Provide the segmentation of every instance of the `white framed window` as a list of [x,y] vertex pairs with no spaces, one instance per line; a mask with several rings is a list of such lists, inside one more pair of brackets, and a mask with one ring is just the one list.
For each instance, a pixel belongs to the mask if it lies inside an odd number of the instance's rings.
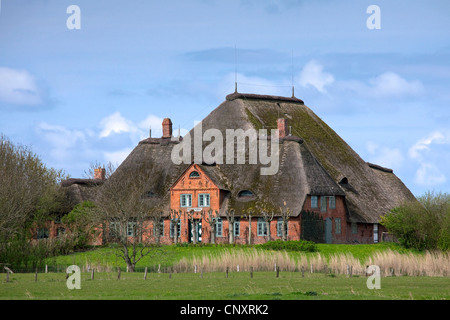
[[198,206],[201,207],[209,207],[210,205],[210,195],[208,194],[199,194],[198,197]]
[[239,218],[235,218],[234,222],[233,233],[234,231],[234,236],[240,236],[240,222]]
[[222,237],[223,235],[223,223],[221,218],[216,218],[216,237]]
[[192,207],[192,194],[181,194],[180,197],[180,206],[183,207]]
[[318,196],[311,196],[311,208],[318,208]]
[[378,243],[378,225],[376,222],[373,226],[373,233],[374,243]]
[[[283,233],[282,234],[283,220],[280,216],[277,221],[277,235],[278,237],[282,237]],[[286,221],[285,226],[285,233],[287,236],[288,232],[288,221]]]
[[257,225],[257,235],[260,236],[266,236],[267,234],[267,225],[264,219],[265,218],[258,218]]
[[336,207],[336,200],[335,196],[330,196],[329,199],[329,208],[331,209],[335,209]]
[[335,221],[335,234],[341,234],[341,220],[340,218],[336,218]]
[[137,223],[135,222],[128,222],[127,225],[127,236],[132,237],[136,235],[136,231]]

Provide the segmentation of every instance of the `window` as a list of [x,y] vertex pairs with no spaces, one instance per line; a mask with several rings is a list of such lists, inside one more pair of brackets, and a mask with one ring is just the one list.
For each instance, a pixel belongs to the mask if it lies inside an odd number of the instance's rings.
[[265,220],[262,218],[258,218],[257,225],[257,235],[260,236],[266,236],[267,234],[267,226]]
[[[283,235],[282,230],[283,224],[283,220],[282,218],[278,218],[277,223],[277,235],[278,237],[282,237]],[[287,237],[288,231],[288,223],[286,220],[285,225],[285,234]]]
[[216,237],[222,237],[223,235],[223,223],[221,218],[217,218],[216,221]]
[[235,218],[234,223],[234,229],[233,227],[234,236],[240,236],[240,222],[239,218]]
[[191,207],[192,205],[192,195],[190,194],[181,194],[180,199],[180,206],[183,207]]
[[189,178],[199,178],[200,176],[200,174],[196,171],[192,171],[189,176]]
[[127,236],[132,237],[136,236],[136,231],[137,223],[135,222],[128,222],[127,227]]
[[201,207],[209,207],[210,205],[210,195],[208,194],[199,194],[198,197],[198,206]]
[[[164,219],[160,219],[159,224],[159,236],[164,236]],[[158,226],[154,225],[154,234],[156,235],[157,231],[158,233],[157,227]]]
[[357,234],[357,229],[358,231],[357,224],[358,223],[351,223],[351,230],[352,234]]
[[336,207],[336,203],[335,196],[330,196],[329,199],[329,208],[331,209],[335,209]]
[[238,197],[255,197],[254,193],[252,191],[248,190],[243,190],[238,193]]
[[[174,236],[174,228],[175,230],[173,220],[171,220],[170,223],[170,237],[173,238]],[[177,237],[180,238],[181,234],[181,222],[182,221],[178,220],[177,227],[178,231],[177,229]]]
[[119,223],[115,222],[110,222],[109,227],[109,236],[114,238],[119,236]]
[[375,223],[373,226],[373,231],[374,243],[378,243],[378,224]]
[[335,234],[341,234],[341,220],[340,218],[336,218],[335,221]]
[[311,196],[311,208],[318,208],[318,196]]
[[49,229],[45,228],[39,228],[37,231],[37,239],[45,239],[49,238]]
[[321,196],[320,201],[320,211],[322,212],[326,212],[327,210],[327,200],[325,196]]

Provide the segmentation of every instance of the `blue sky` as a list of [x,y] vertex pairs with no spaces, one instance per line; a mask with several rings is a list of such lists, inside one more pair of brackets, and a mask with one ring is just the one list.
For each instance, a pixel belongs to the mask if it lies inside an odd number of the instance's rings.
[[[411,1],[263,0],[106,1],[100,0],[1,0],[0,19],[0,131],[15,142],[31,147],[49,166],[64,170],[73,177],[82,177],[92,162],[121,162],[142,138],[147,137],[151,126],[153,136],[160,136],[162,118],[171,117],[175,129],[180,128],[183,134],[225,100],[225,96],[233,92],[236,67],[239,92],[272,94],[290,96],[293,74],[296,95],[339,134],[364,160],[391,168],[417,196],[428,190],[450,192],[450,2],[446,0]],[[371,4],[380,7],[381,29],[368,29],[366,22],[372,14],[365,12]],[[80,7],[80,29],[69,29],[66,22],[72,15],[66,10],[71,4]]]

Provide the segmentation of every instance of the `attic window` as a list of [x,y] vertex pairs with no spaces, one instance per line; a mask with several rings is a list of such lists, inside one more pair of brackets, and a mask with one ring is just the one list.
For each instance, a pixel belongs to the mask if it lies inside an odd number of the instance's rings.
[[239,192],[238,195],[239,198],[249,199],[254,198],[256,197],[254,193],[252,191],[248,190],[243,190]]
[[347,177],[343,177],[339,182],[339,184],[348,184],[348,180]]
[[199,178],[200,176],[200,174],[196,171],[192,171],[189,176],[189,178]]

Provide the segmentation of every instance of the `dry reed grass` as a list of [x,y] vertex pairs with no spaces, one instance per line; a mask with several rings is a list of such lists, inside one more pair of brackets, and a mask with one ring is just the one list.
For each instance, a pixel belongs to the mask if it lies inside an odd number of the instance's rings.
[[423,254],[401,253],[390,250],[377,252],[362,262],[357,259],[350,253],[334,254],[328,257],[319,253],[311,254],[290,255],[284,251],[270,251],[258,249],[250,250],[235,250],[225,251],[217,255],[194,256],[190,259],[182,258],[174,267],[175,272],[225,272],[227,268],[231,271],[250,271],[251,266],[254,271],[273,271],[277,266],[283,271],[299,271],[303,269],[306,272],[331,272],[335,274],[348,274],[350,266],[353,275],[364,275],[367,265],[379,265],[382,276],[400,275],[419,276],[425,275],[430,276],[450,276],[450,254],[445,252],[427,252]]

